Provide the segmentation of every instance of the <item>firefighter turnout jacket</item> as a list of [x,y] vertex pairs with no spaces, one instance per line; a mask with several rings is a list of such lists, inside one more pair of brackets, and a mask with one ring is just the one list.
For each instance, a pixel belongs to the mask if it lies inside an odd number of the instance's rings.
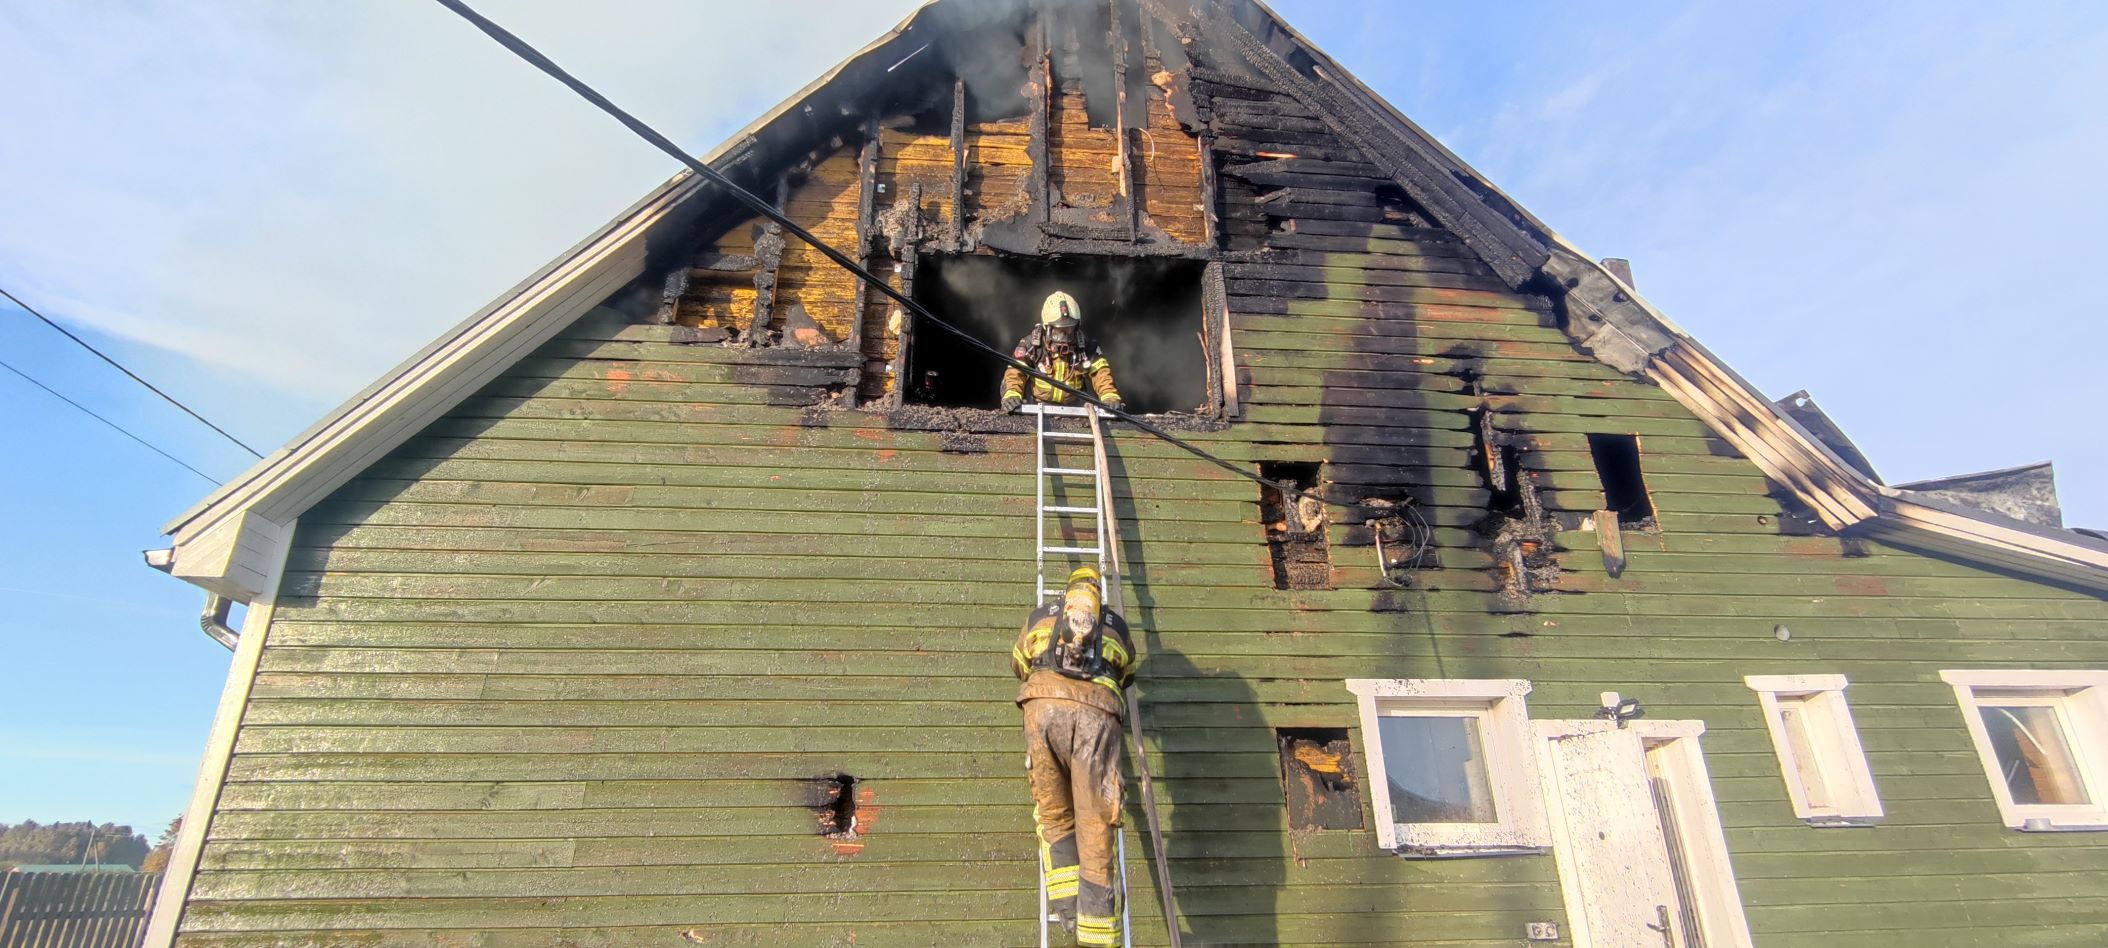
[[1059,597],[1031,611],[1014,645],[1012,656],[1013,672],[1023,680],[1016,703],[1044,697],[1060,698],[1081,703],[1117,717],[1124,717],[1124,690],[1131,682],[1140,659],[1125,621],[1115,613],[1101,609],[1098,625],[1073,648],[1062,648],[1063,602]]
[[[1117,404],[1123,401],[1116,387],[1110,364],[1097,344],[1079,334],[1067,354],[1057,354],[1048,343],[1049,329],[1040,325],[1018,342],[1012,357],[1071,387],[1089,391],[1102,401]],[[1028,380],[1024,372],[1010,366],[1004,371],[1001,396],[1043,404],[1061,405],[1076,401],[1070,394],[1036,377]]]

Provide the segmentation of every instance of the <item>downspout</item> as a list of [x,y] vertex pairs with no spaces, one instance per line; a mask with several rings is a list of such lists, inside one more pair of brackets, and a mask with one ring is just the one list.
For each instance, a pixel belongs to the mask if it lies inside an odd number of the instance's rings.
[[[239,638],[239,632],[228,625],[233,602],[216,593],[208,593],[198,621],[203,632],[231,651],[235,649]],[[174,562],[173,550],[148,550],[143,553],[147,565],[160,571],[172,573]]]
[[239,638],[239,633],[225,623],[230,616],[233,602],[215,593],[208,593],[198,621],[202,631],[231,651],[235,649]]

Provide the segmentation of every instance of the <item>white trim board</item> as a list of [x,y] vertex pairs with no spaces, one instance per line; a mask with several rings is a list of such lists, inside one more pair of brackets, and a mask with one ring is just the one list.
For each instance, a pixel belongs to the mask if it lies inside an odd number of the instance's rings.
[[167,948],[174,940],[224,783],[242,720],[275,614],[275,596],[290,543],[282,545],[269,587],[273,594],[249,607],[230,664],[230,670],[201,757],[199,774],[153,905],[141,945],[145,948]]
[[[1549,843],[1542,806],[1537,796],[1539,781],[1525,698],[1532,686],[1524,679],[1348,679],[1344,686],[1357,697],[1363,750],[1369,773],[1379,846],[1403,856],[1442,857],[1538,853]],[[1399,823],[1393,815],[1381,727],[1386,710],[1442,716],[1473,716],[1479,721],[1479,738],[1497,821],[1489,823]]]
[[[1868,761],[1844,693],[1849,681],[1840,674],[1746,675],[1745,684],[1756,693],[1794,815],[1813,826],[1831,828],[1870,825],[1884,816]],[[1787,701],[1792,701],[1812,760],[1802,761],[1787,720]],[[1803,769],[1812,769],[1820,786],[1810,788],[1802,778]]]

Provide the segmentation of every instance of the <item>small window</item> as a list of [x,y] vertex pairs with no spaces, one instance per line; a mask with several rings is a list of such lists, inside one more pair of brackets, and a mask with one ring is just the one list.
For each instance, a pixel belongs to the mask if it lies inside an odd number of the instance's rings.
[[1842,675],[1803,675],[1795,676],[1748,676],[1744,682],[1756,691],[1796,816],[1815,826],[1868,825],[1883,815],[1867,761],[1844,695],[1847,681]]
[[1955,688],[1965,722],[1984,767],[2006,826],[2030,831],[2108,830],[2108,759],[2108,671],[1942,671],[1941,678]]
[[[1290,496],[1270,486],[1261,486],[1261,517],[1269,547],[1275,589],[1327,589],[1332,588],[1325,506],[1309,496]],[[1281,483],[1298,490],[1315,493],[1320,490],[1320,464],[1316,462],[1259,462],[1260,475],[1270,482]]]
[[1348,730],[1344,728],[1281,728],[1276,730],[1291,828],[1300,831],[1328,829],[1360,829],[1363,825],[1361,797],[1355,774]]
[[1656,525],[1656,513],[1644,481],[1638,436],[1630,434],[1588,434],[1588,440],[1592,457],[1603,487],[1605,509],[1616,512],[1620,528],[1650,529]]
[[1537,765],[1524,699],[1530,684],[1522,680],[1354,679],[1346,684],[1359,698],[1365,748],[1370,750],[1369,773],[1378,790],[1374,795],[1380,844],[1403,855],[1440,856],[1533,852],[1550,845],[1538,791]]

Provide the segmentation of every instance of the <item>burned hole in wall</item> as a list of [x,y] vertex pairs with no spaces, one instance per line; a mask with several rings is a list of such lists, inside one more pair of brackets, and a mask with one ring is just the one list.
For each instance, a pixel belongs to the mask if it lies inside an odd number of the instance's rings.
[[1351,745],[1347,728],[1277,728],[1275,732],[1278,744],[1290,825],[1293,830],[1356,829],[1363,827],[1361,799],[1353,765]]
[[860,839],[857,793],[858,778],[845,772],[815,778],[811,784],[811,806],[814,811],[820,834],[829,840],[846,841]]
[[[1207,352],[1202,343],[1202,265],[1200,261],[1079,256],[1047,258],[975,254],[927,256],[920,261],[913,296],[939,317],[1007,355],[1036,326],[1043,300],[1052,292],[1065,291],[1077,299],[1081,333],[1102,348],[1128,410],[1140,413],[1187,412],[1200,410],[1209,400]],[[914,327],[908,347],[905,402],[950,407],[997,408],[1004,364],[942,328]]]
[[[1331,568],[1325,506],[1312,496],[1287,494],[1270,485],[1261,485],[1261,516],[1269,549],[1275,589],[1331,589]],[[1270,482],[1282,484],[1299,491],[1315,493],[1319,490],[1321,466],[1319,462],[1260,462],[1260,475]]]
[[1594,465],[1601,481],[1605,498],[1605,509],[1616,512],[1620,528],[1654,528],[1656,512],[1645,484],[1638,436],[1630,434],[1602,434],[1592,433],[1587,436]]

